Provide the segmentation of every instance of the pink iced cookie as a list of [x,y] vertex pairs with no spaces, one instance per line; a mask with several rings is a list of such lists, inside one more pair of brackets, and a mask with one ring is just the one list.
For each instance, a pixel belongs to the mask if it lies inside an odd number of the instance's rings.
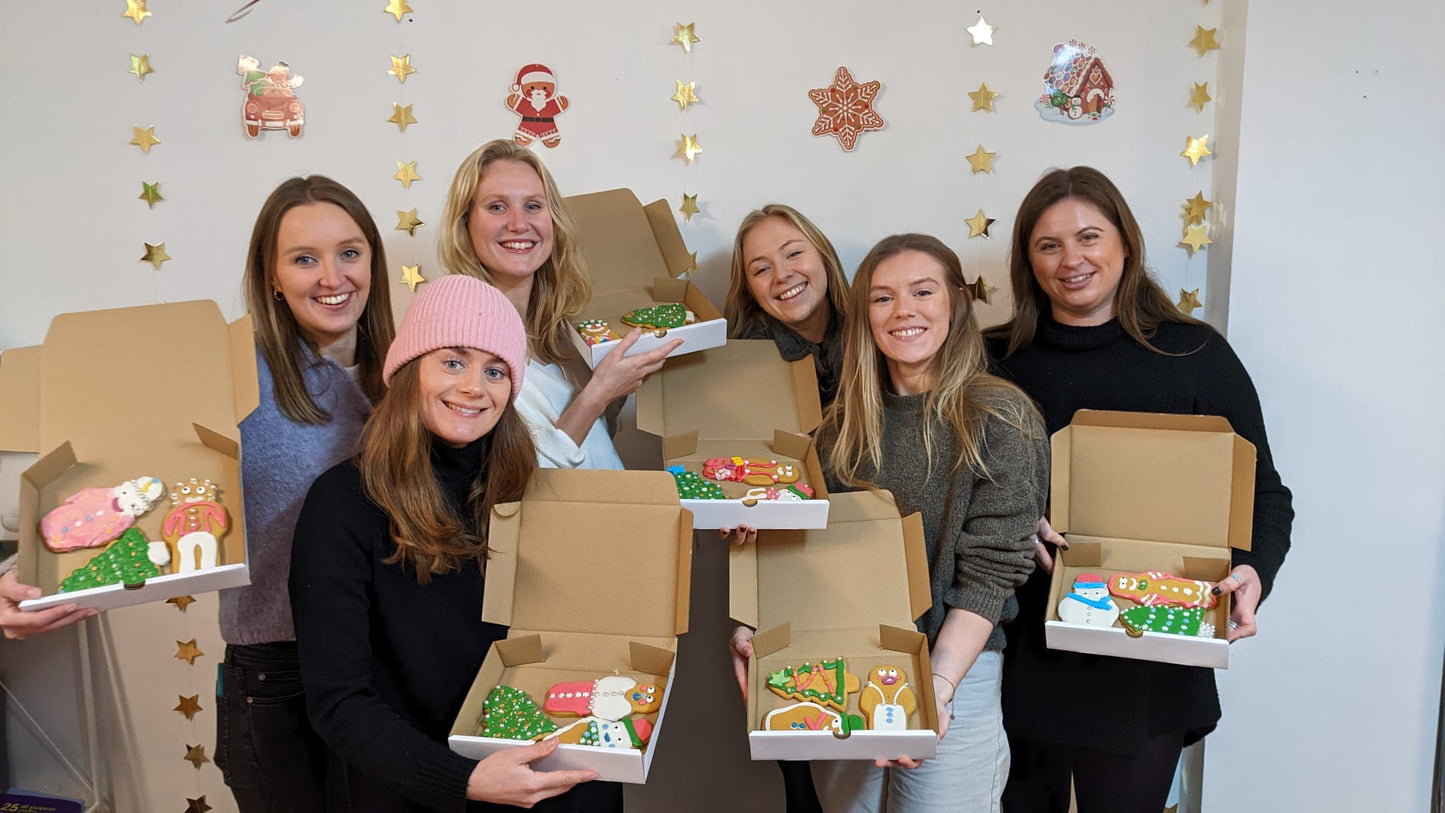
[[654,684],[643,684],[624,676],[607,676],[591,682],[571,682],[554,684],[547,692],[543,708],[545,712],[557,716],[593,716],[610,721],[615,721],[632,714],[646,714],[657,710],[661,703],[661,688]]
[[114,488],[86,488],[72,495],[65,503],[46,514],[39,525],[46,547],[57,553],[106,545],[120,536],[166,492],[160,479],[147,476],[128,481]]

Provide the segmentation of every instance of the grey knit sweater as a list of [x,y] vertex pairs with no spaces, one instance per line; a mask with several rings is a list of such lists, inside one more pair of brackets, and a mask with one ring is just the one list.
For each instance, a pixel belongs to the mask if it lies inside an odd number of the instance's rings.
[[[859,476],[892,493],[903,515],[921,511],[930,566],[932,605],[917,624],[933,646],[949,608],[955,607],[976,613],[996,624],[985,649],[1002,651],[1005,641],[1000,624],[1015,617],[1018,611],[1013,592],[1033,571],[1033,534],[1046,506],[1049,486],[1049,441],[1042,424],[1033,418],[1028,437],[1000,420],[989,418],[984,431],[984,456],[989,476],[985,478],[966,468],[952,469],[958,448],[957,437],[948,424],[934,424],[934,463],[930,468],[922,434],[925,394],[902,396],[884,393],[883,467],[877,473],[865,462]],[[819,440],[825,454],[830,452],[830,439],[823,432]],[[830,489],[844,490],[840,484],[829,482]],[[952,509],[946,508],[952,490]],[[942,528],[946,512],[948,528]]]

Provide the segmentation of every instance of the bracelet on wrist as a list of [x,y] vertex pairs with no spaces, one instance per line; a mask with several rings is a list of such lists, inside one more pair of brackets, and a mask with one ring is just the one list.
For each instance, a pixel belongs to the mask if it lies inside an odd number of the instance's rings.
[[[956,695],[957,689],[956,683],[940,673],[934,672],[930,676],[944,680],[950,687],[950,695],[944,702],[950,704]],[[952,707],[950,709],[950,720],[954,719]]]

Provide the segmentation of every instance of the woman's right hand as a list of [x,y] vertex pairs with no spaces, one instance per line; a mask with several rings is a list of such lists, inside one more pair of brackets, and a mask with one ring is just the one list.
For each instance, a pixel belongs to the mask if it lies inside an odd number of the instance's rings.
[[492,754],[478,763],[469,778],[466,795],[468,799],[529,808],[543,800],[562,794],[578,784],[596,779],[598,774],[589,770],[536,771],[530,765],[556,751],[559,739],[552,738],[528,746],[505,749]]
[[654,350],[629,356],[628,352],[645,333],[641,328],[633,328],[619,343],[596,367],[584,391],[589,391],[598,402],[605,405],[635,392],[648,376],[660,369],[668,355],[683,343],[683,339],[675,339]]
[[746,626],[740,625],[733,632],[729,641],[729,648],[739,689],[745,703],[747,699],[747,685],[748,663],[753,654],[751,639],[754,634],[754,630]]
[[1045,573],[1052,574],[1054,565],[1054,560],[1044,542],[1048,542],[1063,550],[1068,551],[1068,543],[1064,536],[1053,530],[1047,518],[1047,516],[1039,519],[1035,541],[1035,560],[1039,568]]

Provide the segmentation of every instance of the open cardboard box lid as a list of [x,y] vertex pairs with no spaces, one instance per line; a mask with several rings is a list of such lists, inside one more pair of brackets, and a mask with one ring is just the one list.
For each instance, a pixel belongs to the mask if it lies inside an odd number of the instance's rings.
[[[633,354],[652,350],[677,337],[685,341],[672,355],[682,355],[726,343],[726,323],[718,309],[690,282],[676,277],[695,266],[666,200],[658,200],[644,208],[630,189],[623,188],[565,198],[577,228],[579,247],[587,263],[592,286],[592,300],[571,323],[592,319],[606,320],[620,337],[632,328],[622,325],[619,316],[631,310],[661,302],[681,302],[695,314],[697,322],[666,331],[664,335],[644,335],[629,352]],[[592,367],[616,347],[616,341],[589,346],[575,330],[569,332],[582,355]]]
[[[64,603],[107,609],[248,584],[240,463],[240,423],[256,406],[259,398],[252,323],[248,316],[228,325],[213,301],[188,302],[66,314],[54,318],[43,345],[6,351],[0,358],[0,450],[38,453],[40,457],[21,477],[20,579],[43,589],[44,597],[22,602],[22,610],[37,610]],[[189,477],[208,478],[219,485],[219,500],[229,515],[229,531],[219,539],[218,567],[187,574],[164,573],[136,589],[115,585],[57,594],[58,585],[69,573],[106,549],[102,546],[57,554],[46,549],[38,528],[41,517],[84,487],[111,487],[144,474],[160,478],[168,487]],[[135,522],[150,540],[161,540],[160,525],[171,506],[164,497]]]
[[680,464],[696,472],[706,458],[731,456],[789,458],[803,464],[802,481],[814,489],[815,499],[798,502],[761,501],[750,507],[739,500],[682,500],[693,513],[696,528],[727,528],[745,524],[758,528],[826,528],[830,504],[821,466],[809,434],[821,423],[821,408],[812,358],[785,362],[772,340],[732,340],[724,346],[667,360],[662,369],[647,379],[637,393],[637,428],[663,438],[664,465]]
[[[1227,668],[1228,596],[1205,615],[1216,628],[1213,639],[1156,633],[1130,638],[1122,627],[1096,628],[1059,622],[1056,608],[1078,574],[1090,571],[1106,578],[1115,572],[1166,571],[1181,577],[1216,581],[1229,572],[1229,549],[1250,549],[1254,495],[1255,447],[1235,433],[1223,417],[1082,410],[1052,438],[1051,525],[1059,532],[1069,534],[1070,550],[1062,553],[1053,577],[1045,625],[1047,644],[1052,648],[1189,665]],[[1131,601],[1116,599],[1122,610],[1134,605]]]
[[477,736],[484,700],[501,683],[525,690],[540,705],[546,689],[556,682],[590,680],[615,672],[639,678],[659,678],[664,682],[663,705],[654,718],[651,738],[644,749],[623,751],[563,744],[537,769],[590,768],[604,780],[643,783],[661,738],[662,723],[675,681],[676,636],[687,631],[690,588],[692,531],[689,512],[679,506],[671,476],[661,472],[539,469],[523,500],[494,507],[482,620],[510,626],[508,638],[492,647],[460,711],[448,740],[453,751],[479,759],[497,751],[530,743]]
[[[937,723],[931,680],[920,678],[931,673],[926,639],[912,623],[931,607],[931,589],[920,514],[901,517],[890,493],[879,491],[835,493],[828,528],[818,530],[771,530],[760,532],[757,542],[730,550],[730,613],[736,621],[758,629],[749,668],[748,719],[750,748],[753,759],[869,759],[905,756],[924,758],[935,756]],[[825,732],[759,731],[769,711],[792,704],[766,688],[768,672],[841,655],[848,659],[848,669],[866,685],[866,671],[884,663],[903,667],[918,700],[913,729],[897,732],[861,730],[840,738]],[[848,713],[857,714],[858,694],[851,694]]]

